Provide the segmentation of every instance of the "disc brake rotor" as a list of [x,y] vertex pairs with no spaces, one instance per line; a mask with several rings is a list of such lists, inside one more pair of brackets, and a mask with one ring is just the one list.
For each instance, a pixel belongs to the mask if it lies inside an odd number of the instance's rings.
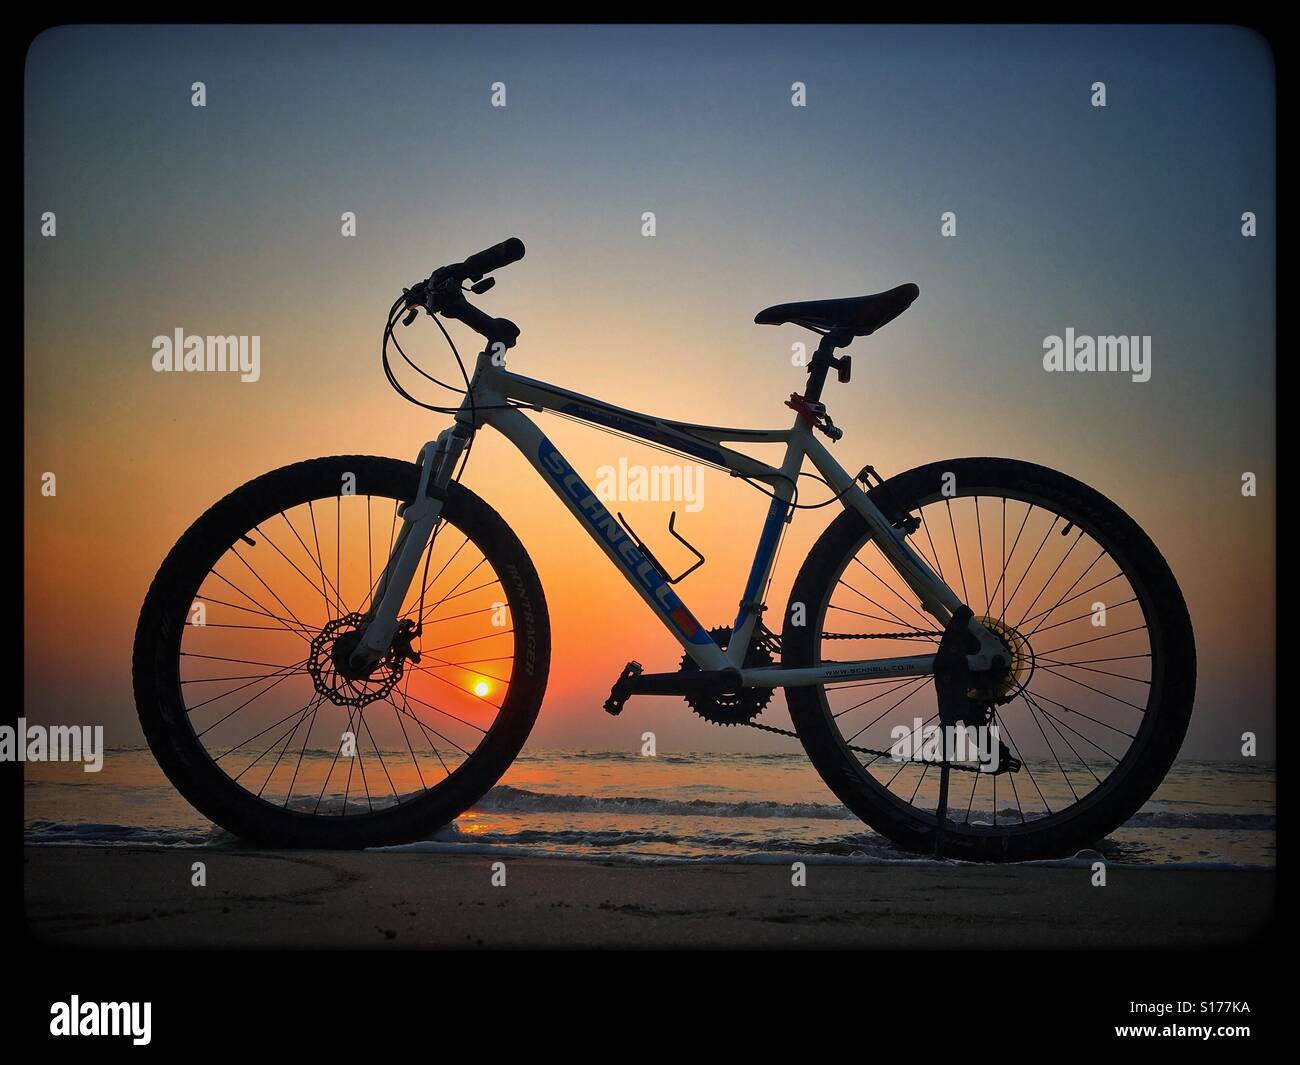
[[311,641],[307,669],[317,693],[338,705],[359,708],[388,696],[402,677],[405,662],[403,654],[390,652],[367,673],[361,674],[347,669],[346,663],[359,640],[364,619],[360,613],[350,613],[328,622]]

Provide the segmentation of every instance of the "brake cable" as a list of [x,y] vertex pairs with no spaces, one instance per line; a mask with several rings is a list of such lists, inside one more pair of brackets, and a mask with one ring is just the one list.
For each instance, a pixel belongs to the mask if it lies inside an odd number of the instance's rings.
[[[541,412],[586,426],[623,440],[639,444],[666,454],[681,457],[682,453],[671,448],[614,428],[589,421],[557,410],[546,409]],[[696,457],[695,462],[734,477],[769,498],[775,498],[774,492],[768,490],[752,478],[736,474],[727,467],[711,460]],[[840,499],[848,492],[848,487],[824,501],[812,504],[801,504],[797,502],[799,492],[797,480],[792,480],[779,472],[774,475],[791,482],[795,495],[788,505],[793,509],[819,509]],[[810,477],[830,487],[823,477],[809,471],[800,471],[798,477]]]
[[[395,323],[407,309],[407,295],[405,291],[390,309],[381,346],[382,363],[389,385],[403,398],[424,409],[439,413],[456,415],[458,409],[437,406],[423,402],[410,394],[400,383],[393,372],[388,352],[388,343],[390,339],[404,361],[421,375],[436,385],[456,394],[466,395],[470,399],[472,417],[476,418],[477,411],[464,362],[452,338],[436,315],[430,314],[448,342],[466,385],[466,389],[460,389],[439,380],[421,368],[406,354],[394,332]],[[427,578],[437,534],[436,527],[426,549],[421,581],[421,589],[414,635],[422,634]],[[452,479],[458,482],[463,475],[472,451],[473,441],[472,436],[461,458],[459,469],[453,473]]]

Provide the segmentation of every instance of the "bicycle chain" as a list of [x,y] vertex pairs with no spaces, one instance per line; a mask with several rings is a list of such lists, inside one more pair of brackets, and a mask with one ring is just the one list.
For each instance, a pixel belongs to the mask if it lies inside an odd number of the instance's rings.
[[[943,633],[918,631],[902,633],[840,634],[822,633],[822,639],[872,639],[942,637]],[[792,738],[798,738],[797,732],[753,721],[740,723],[755,729]],[[872,749],[846,743],[847,748],[854,752],[889,758],[897,762],[892,752]],[[977,768],[948,762],[948,768],[952,770],[979,773]],[[904,759],[915,764],[943,766],[944,763],[912,759]]]
[[[846,744],[847,749],[859,753],[888,758],[892,761],[902,761],[929,766],[936,766],[942,768],[944,762],[936,762],[919,759],[896,759],[892,752],[872,749],[850,744]],[[751,721],[742,723],[748,727],[774,734],[785,736],[791,738],[798,738],[797,732],[773,726]],[[957,771],[977,773],[983,772],[979,768],[953,763],[946,763],[949,769]]]
[[916,631],[888,633],[822,633],[822,639],[829,640],[864,639],[934,638],[941,638],[944,633],[937,631],[930,632],[918,630]]

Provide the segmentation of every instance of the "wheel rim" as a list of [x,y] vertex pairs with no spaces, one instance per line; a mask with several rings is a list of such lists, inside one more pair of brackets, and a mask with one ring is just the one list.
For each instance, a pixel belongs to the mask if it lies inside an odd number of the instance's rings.
[[[908,506],[922,520],[908,542],[974,611],[1024,642],[1023,683],[992,717],[1010,754],[1025,763],[1019,773],[951,772],[946,833],[973,838],[1037,833],[1081,816],[1110,796],[1136,764],[1155,726],[1164,670],[1159,623],[1150,594],[1113,541],[1068,507],[1027,491],[979,486],[948,499],[935,491]],[[927,831],[935,828],[940,767],[932,749],[921,763],[853,752],[852,747],[889,751],[895,742],[889,729],[904,724],[915,742],[938,717],[932,677],[902,680],[856,682],[819,687],[819,698],[838,742],[859,766],[858,778],[883,802]],[[817,658],[830,646],[840,660],[926,653],[936,647],[935,622],[886,562],[868,534],[847,556],[818,614]],[[826,641],[824,634],[848,631],[850,619],[858,631],[912,632],[910,639]]]
[[411,631],[410,646],[420,661],[392,656],[369,677],[343,675],[344,641],[356,633],[400,529],[399,500],[393,493],[339,493],[290,503],[262,517],[218,555],[199,581],[180,630],[177,651],[177,684],[185,720],[208,760],[249,797],[287,814],[334,820],[382,816],[446,788],[481,750],[502,719],[515,675],[516,650],[509,592],[481,545],[444,514],[398,615]]

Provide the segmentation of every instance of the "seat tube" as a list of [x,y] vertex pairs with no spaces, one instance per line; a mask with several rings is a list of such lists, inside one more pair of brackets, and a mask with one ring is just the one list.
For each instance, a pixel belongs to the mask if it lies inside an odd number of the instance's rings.
[[762,602],[774,565],[776,552],[784,527],[790,516],[796,481],[805,455],[805,439],[809,428],[798,414],[781,469],[783,476],[774,488],[755,556],[738,611],[727,653],[731,664],[741,667],[764,609]]

